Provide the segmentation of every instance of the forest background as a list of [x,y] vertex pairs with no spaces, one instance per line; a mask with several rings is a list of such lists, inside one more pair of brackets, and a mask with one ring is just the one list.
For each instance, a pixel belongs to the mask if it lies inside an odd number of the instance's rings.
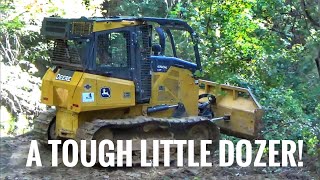
[[[25,133],[32,130],[33,118],[45,107],[39,103],[40,95],[41,78],[50,64],[46,42],[39,33],[43,17],[52,16],[70,17],[91,16],[148,16],[174,18],[180,18],[188,22],[198,34],[200,39],[200,53],[204,71],[204,78],[220,83],[235,85],[251,89],[265,110],[261,135],[265,139],[277,139],[304,140],[306,153],[311,157],[319,158],[320,150],[320,25],[320,0],[156,0],[119,0],[115,1],[93,0],[2,0],[0,4],[0,34],[1,118],[0,131],[2,136],[13,136]],[[320,162],[315,166],[320,167]]]

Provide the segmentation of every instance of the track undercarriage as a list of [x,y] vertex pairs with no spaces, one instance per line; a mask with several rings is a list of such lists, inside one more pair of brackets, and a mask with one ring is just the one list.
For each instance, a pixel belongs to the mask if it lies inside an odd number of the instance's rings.
[[[213,152],[217,149],[220,135],[219,128],[213,123],[208,120],[208,118],[198,116],[194,117],[176,118],[157,118],[141,116],[131,119],[97,119],[90,122],[85,122],[77,131],[75,140],[80,144],[80,140],[85,140],[88,142],[91,140],[96,140],[97,145],[104,139],[112,140],[116,147],[117,140],[132,140],[132,156],[134,164],[139,164],[140,160],[141,148],[140,140],[146,140],[147,142],[148,159],[152,158],[152,153],[153,149],[152,142],[154,140],[194,140],[194,154],[200,154],[200,140],[212,140],[212,145],[206,149]],[[54,131],[55,122],[54,111],[50,110],[39,115],[39,116],[35,121],[35,132],[41,143],[47,145],[47,140],[56,139]],[[176,146],[170,146],[170,152],[171,160],[175,159],[177,150]],[[161,144],[159,147],[160,158],[160,162],[163,162],[163,147]],[[91,144],[87,142],[87,156],[90,157]],[[110,150],[106,149],[104,150],[107,152]],[[188,145],[184,145],[185,148]]]

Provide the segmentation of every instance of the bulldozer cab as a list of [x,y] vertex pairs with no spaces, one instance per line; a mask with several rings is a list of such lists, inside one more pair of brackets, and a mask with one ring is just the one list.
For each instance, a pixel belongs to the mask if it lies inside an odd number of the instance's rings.
[[[45,18],[43,22],[42,34],[54,40],[52,44],[52,61],[54,65],[71,70],[78,70],[94,74],[134,81],[136,89],[136,103],[148,103],[151,95],[151,81],[150,66],[155,72],[162,71],[166,71],[168,67],[172,65],[190,69],[194,71],[201,68],[201,66],[197,44],[193,42],[195,34],[190,26],[183,21],[175,19],[153,18],[126,18],[115,17],[111,18],[87,18],[73,19],[51,18]],[[175,37],[182,37],[187,35],[189,37],[187,45],[188,49],[184,51],[176,51],[180,46],[175,43]],[[188,59],[189,62],[182,60],[184,58]],[[180,55],[185,57],[179,57]],[[154,24],[155,26],[149,25]]]

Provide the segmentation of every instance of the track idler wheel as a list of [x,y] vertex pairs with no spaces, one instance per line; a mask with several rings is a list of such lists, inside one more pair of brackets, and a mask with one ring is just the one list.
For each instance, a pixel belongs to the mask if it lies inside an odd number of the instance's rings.
[[204,122],[204,123],[197,124],[192,127],[191,128],[188,132],[188,135],[189,139],[193,139],[194,140],[195,154],[199,155],[200,153],[200,144],[201,140],[212,140],[211,151],[213,152],[218,149],[220,136],[220,131],[218,127],[215,124],[209,123]]
[[[86,144],[86,157],[89,162],[92,158],[93,158],[91,152],[91,143],[92,143],[89,139],[96,140],[96,144],[95,160],[96,164],[99,164],[99,151],[102,151],[100,150],[99,149],[99,144],[104,140],[109,140],[113,142],[114,136],[113,138],[113,133],[110,128],[103,127],[101,128],[95,132],[91,138],[87,139]],[[104,154],[110,152],[108,145],[105,145],[104,148]],[[107,157],[105,157],[104,161],[106,162],[108,161]],[[83,153],[80,151],[80,147],[79,149],[79,153]],[[114,148],[116,149],[116,144]],[[78,142],[79,144],[79,141]]]
[[58,138],[55,130],[56,128],[56,121],[57,120],[53,119],[49,126],[48,131],[48,140],[57,140]]
[[43,145],[47,147],[48,143],[47,141],[52,139],[56,139],[56,136],[54,131],[55,129],[55,117],[56,112],[54,109],[50,109],[47,111],[41,112],[38,117],[34,119],[34,133],[35,139],[36,139]]

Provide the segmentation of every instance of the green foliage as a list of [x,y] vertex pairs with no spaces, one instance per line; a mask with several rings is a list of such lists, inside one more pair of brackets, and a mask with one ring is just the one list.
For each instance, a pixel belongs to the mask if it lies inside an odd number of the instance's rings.
[[141,16],[160,17],[158,16],[163,17],[166,15],[167,9],[166,5],[164,1],[145,1],[143,0],[139,1],[123,0],[121,5],[115,10],[120,14],[118,15],[137,16]]
[[320,104],[319,102],[316,108],[315,107],[315,112],[316,118],[320,119]]
[[[46,44],[46,40],[39,33],[43,17],[54,16],[70,17],[91,16],[101,16],[100,6],[103,0],[94,0],[85,2],[81,0],[57,0],[53,1],[49,0],[6,0],[0,2],[0,41],[1,81],[1,104],[8,108],[13,116],[0,125],[4,132],[10,134],[20,134],[30,129],[29,120],[33,119],[33,114],[40,110],[40,95],[39,91],[40,79],[34,76],[42,77],[50,64],[48,54],[48,48]],[[16,91],[11,91],[13,87]]]
[[154,1],[146,0],[133,0],[135,1],[127,0],[120,0],[116,1],[105,1],[103,5],[103,9],[106,10],[105,15],[108,16],[135,16],[156,17],[166,17],[171,10],[176,4],[179,1],[175,0],[169,0],[171,1],[158,0]]
[[[263,135],[265,139],[289,139],[296,140],[303,139],[307,146],[310,154],[316,153],[316,147],[319,143],[320,132],[319,123],[320,82],[314,59],[319,55],[320,43],[319,28],[312,25],[306,18],[298,0],[290,1],[262,0],[254,1],[247,0],[233,1],[197,1],[181,2],[170,12],[170,16],[186,19],[199,33],[200,41],[200,53],[204,68],[205,77],[218,82],[227,83],[251,88],[265,109]],[[314,15],[318,10],[311,8]]]
[[0,33],[4,33],[5,30],[7,30],[11,33],[13,33],[19,30],[23,27],[23,22],[21,21],[20,20],[18,16],[13,17],[9,18],[8,19],[10,12],[11,14],[14,10],[14,8],[13,4],[8,1],[6,1],[0,3],[0,13],[3,18],[0,22]]
[[9,134],[13,132],[15,128],[14,122],[15,123],[16,122],[16,118],[11,115],[9,111],[8,111],[6,107],[2,106],[0,106],[1,119],[0,124],[0,132],[1,136],[4,135],[4,132]]
[[306,141],[315,136],[315,132],[319,131],[319,129],[316,125],[315,119],[311,119],[304,112],[301,106],[301,102],[295,97],[295,93],[290,89],[279,89],[274,88],[265,92],[265,97],[260,99],[261,103],[265,105],[266,114],[264,118],[264,125],[265,127],[263,132],[265,139],[291,139],[295,140],[302,139]]

